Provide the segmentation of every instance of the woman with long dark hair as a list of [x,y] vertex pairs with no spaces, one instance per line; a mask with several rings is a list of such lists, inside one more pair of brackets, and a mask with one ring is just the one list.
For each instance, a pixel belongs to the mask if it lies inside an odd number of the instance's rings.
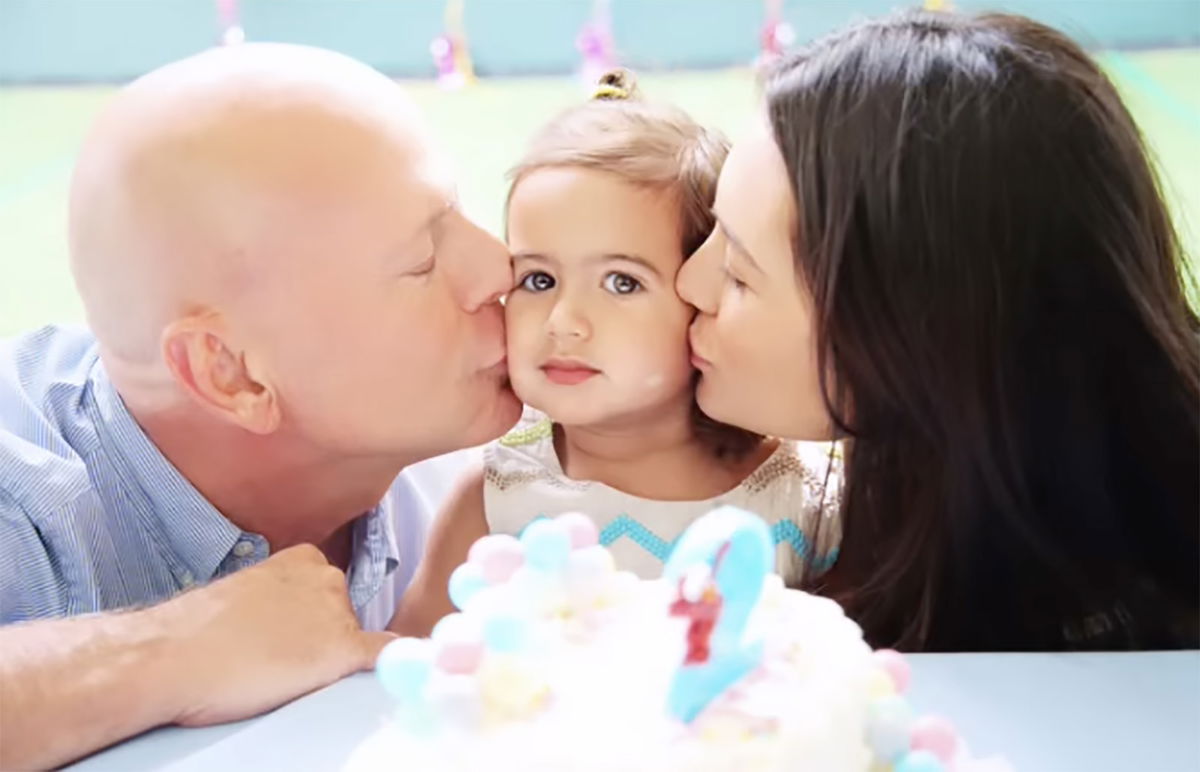
[[841,555],[834,569],[805,583],[842,601],[873,643],[915,650],[1078,649],[1197,647],[1200,598],[1200,328],[1187,296],[1188,272],[1139,132],[1108,78],[1074,42],[1046,26],[1018,17],[906,13],[837,32],[784,63],[768,81],[761,130],[735,145],[720,180],[714,234],[681,271],[677,289],[700,310],[692,329],[700,405],[711,417],[758,432],[802,439],[846,439]]

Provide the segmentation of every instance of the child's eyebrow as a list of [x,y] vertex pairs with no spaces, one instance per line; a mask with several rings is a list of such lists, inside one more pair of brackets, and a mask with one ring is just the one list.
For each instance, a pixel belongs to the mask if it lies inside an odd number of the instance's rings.
[[511,259],[515,262],[521,260],[526,260],[544,262],[552,262],[551,258],[541,253],[529,252],[516,252],[511,255]]
[[637,255],[617,253],[607,253],[597,257],[596,261],[601,263],[616,262],[628,262],[636,264],[651,273],[657,278],[661,278],[661,274],[658,268],[650,261],[642,257]]

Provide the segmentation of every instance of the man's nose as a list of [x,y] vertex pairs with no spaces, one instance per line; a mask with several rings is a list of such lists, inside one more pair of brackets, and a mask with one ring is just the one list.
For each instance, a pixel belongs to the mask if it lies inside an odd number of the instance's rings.
[[487,306],[497,303],[513,287],[513,275],[509,253],[501,242],[473,223],[467,221],[463,242],[460,246],[455,275],[460,305],[469,313],[474,313]]

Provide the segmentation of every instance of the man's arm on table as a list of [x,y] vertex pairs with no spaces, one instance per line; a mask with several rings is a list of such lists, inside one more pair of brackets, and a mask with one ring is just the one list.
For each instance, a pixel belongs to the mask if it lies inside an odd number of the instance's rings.
[[[60,765],[161,724],[206,725],[254,716],[359,670],[372,667],[380,649],[392,638],[389,634],[362,632],[349,602],[344,574],[329,564],[318,549],[305,545],[282,551],[261,564],[156,606],[140,610],[22,623],[0,628],[0,769],[22,769]],[[10,568],[32,556],[0,554]],[[0,605],[15,598],[10,586],[0,586]],[[1,574],[6,584],[14,576],[8,569]]]

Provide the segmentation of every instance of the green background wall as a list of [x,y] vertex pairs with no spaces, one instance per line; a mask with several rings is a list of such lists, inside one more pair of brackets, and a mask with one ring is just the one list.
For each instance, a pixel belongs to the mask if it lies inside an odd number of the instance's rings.
[[[118,82],[211,45],[217,38],[215,0],[0,0],[0,82]],[[429,43],[442,27],[443,0],[242,0],[242,19],[250,39],[308,43],[338,49],[400,77],[432,75]],[[763,10],[761,0],[612,0],[613,29],[623,63],[642,69],[715,67],[749,63],[755,55]],[[575,36],[590,12],[590,0],[466,0],[466,24],[477,69],[483,75],[566,72],[576,67]],[[1139,48],[1200,45],[1200,0],[1021,0],[987,3],[959,0],[958,9],[1005,9],[1029,14],[1062,28],[1092,48]],[[804,41],[860,16],[886,12],[898,4],[884,0],[808,2],[786,0],[785,13]]]

